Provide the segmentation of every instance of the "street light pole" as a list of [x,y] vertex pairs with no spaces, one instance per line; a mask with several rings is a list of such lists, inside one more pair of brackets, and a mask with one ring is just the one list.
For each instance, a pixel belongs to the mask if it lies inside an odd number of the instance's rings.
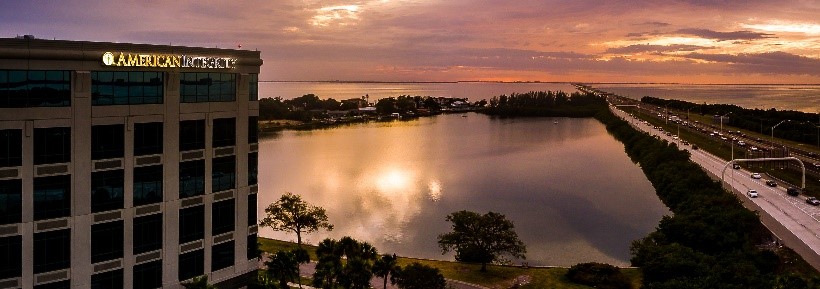
[[774,143],[773,138],[773,132],[776,127],[784,123],[785,122],[790,121],[788,120],[784,120],[775,125],[771,128],[771,142]]
[[730,112],[721,116],[720,117],[720,130],[722,134],[723,131],[723,118],[728,115],[732,113],[733,112]]

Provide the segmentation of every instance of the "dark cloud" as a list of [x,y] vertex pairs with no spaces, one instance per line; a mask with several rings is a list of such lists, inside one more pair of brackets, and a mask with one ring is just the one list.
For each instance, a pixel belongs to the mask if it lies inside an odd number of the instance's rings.
[[678,45],[632,45],[621,47],[610,48],[606,50],[606,53],[620,54],[643,53],[657,53],[670,52],[689,51],[693,51],[702,49],[706,49],[711,48],[702,46],[677,44]]
[[748,31],[743,31],[723,32],[715,31],[707,29],[693,28],[688,28],[686,29],[680,29],[674,32],[681,34],[692,35],[704,38],[713,39],[720,41],[737,40],[752,40],[768,38],[772,38],[775,36],[773,34],[763,33]]
[[816,59],[792,54],[784,52],[767,52],[769,53],[745,54],[732,55],[724,54],[708,54],[694,53],[688,54],[684,57],[691,59],[695,59],[727,64],[737,72],[769,74],[808,75],[820,76],[820,59]]
[[644,26],[663,27],[669,26],[671,25],[670,23],[654,21],[647,21],[649,22],[645,22],[636,24],[635,25],[640,26]]

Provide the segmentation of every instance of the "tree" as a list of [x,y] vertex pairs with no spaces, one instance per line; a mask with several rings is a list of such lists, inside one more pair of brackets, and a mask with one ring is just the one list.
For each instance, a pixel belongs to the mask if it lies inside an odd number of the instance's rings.
[[285,251],[279,251],[271,256],[269,261],[265,262],[267,274],[277,280],[280,288],[287,288],[287,281],[295,281],[299,273],[299,264],[294,253]]
[[286,231],[296,233],[299,247],[302,245],[301,238],[301,233],[311,233],[323,228],[329,231],[333,230],[333,225],[329,223],[325,209],[311,205],[303,201],[300,196],[287,192],[276,202],[268,206],[265,210],[266,216],[260,221],[260,225],[269,227],[276,231]]
[[388,276],[393,277],[400,268],[397,262],[397,256],[394,254],[383,254],[380,258],[375,261],[373,267],[373,274],[382,278],[384,283],[382,288],[387,289]]
[[217,287],[208,283],[208,277],[204,275],[193,278],[191,281],[180,284],[185,288],[188,289],[217,289]]
[[319,243],[316,252],[318,259],[315,272],[313,276],[313,284],[315,287],[328,288],[336,288],[341,285],[343,288],[356,289],[369,288],[369,282],[373,275],[372,266],[378,255],[377,249],[365,242],[359,242],[349,237],[343,237],[338,241],[330,239],[326,239]]
[[503,255],[507,254],[516,258],[525,258],[526,248],[515,232],[513,223],[507,219],[503,214],[492,212],[483,215],[464,210],[452,213],[446,217],[447,222],[452,222],[453,232],[443,234],[438,236],[438,242],[443,255],[453,249],[456,253],[456,260],[464,262],[478,262],[482,264],[481,271],[486,273],[486,264],[490,262],[503,261]]
[[400,289],[444,289],[446,285],[446,282],[439,269],[423,265],[417,262],[413,262],[413,263],[398,271],[391,279]]

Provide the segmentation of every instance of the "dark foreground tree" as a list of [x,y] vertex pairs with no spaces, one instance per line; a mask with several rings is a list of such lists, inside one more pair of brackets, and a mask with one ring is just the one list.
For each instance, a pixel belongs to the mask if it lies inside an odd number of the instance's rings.
[[313,286],[321,288],[334,289],[340,286],[344,288],[353,289],[369,288],[369,282],[373,275],[372,266],[378,255],[377,249],[365,242],[359,242],[349,237],[343,237],[338,241],[331,239],[326,239],[319,243],[316,250],[316,254],[318,259],[312,281]]
[[208,283],[208,277],[204,275],[193,278],[191,281],[180,284],[185,288],[188,289],[217,289],[217,287]]
[[483,215],[468,211],[461,211],[452,213],[446,217],[447,221],[452,223],[452,232],[439,235],[438,242],[443,254],[453,249],[456,253],[455,260],[463,262],[476,262],[482,264],[481,271],[485,272],[487,263],[505,260],[503,256],[507,255],[516,258],[525,259],[526,248],[515,232],[513,223],[507,219],[503,214],[492,212]]
[[297,243],[301,248],[301,234],[315,232],[323,228],[329,231],[333,230],[333,225],[329,223],[325,209],[311,205],[302,200],[300,196],[287,192],[276,202],[268,206],[265,210],[266,216],[260,221],[260,225],[269,227],[276,231],[294,232],[297,236]]
[[420,263],[415,262],[399,270],[391,279],[400,289],[444,289],[446,285],[446,282],[439,269],[420,264]]
[[375,261],[373,267],[373,271],[374,275],[383,278],[383,288],[385,289],[388,281],[388,277],[393,277],[400,268],[397,262],[397,256],[394,254],[383,254],[380,258]]
[[583,263],[574,265],[567,271],[566,276],[572,282],[589,286],[601,289],[631,289],[632,287],[630,279],[623,274],[619,268],[608,264],[596,263]]

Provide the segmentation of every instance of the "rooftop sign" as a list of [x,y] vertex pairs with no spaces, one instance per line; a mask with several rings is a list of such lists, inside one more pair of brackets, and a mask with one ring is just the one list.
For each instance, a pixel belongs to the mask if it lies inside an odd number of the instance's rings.
[[138,67],[178,68],[220,69],[232,69],[236,67],[237,59],[225,57],[201,56],[178,55],[172,54],[136,54],[119,52],[115,53],[109,52],[105,52],[102,56],[102,61],[105,66]]

